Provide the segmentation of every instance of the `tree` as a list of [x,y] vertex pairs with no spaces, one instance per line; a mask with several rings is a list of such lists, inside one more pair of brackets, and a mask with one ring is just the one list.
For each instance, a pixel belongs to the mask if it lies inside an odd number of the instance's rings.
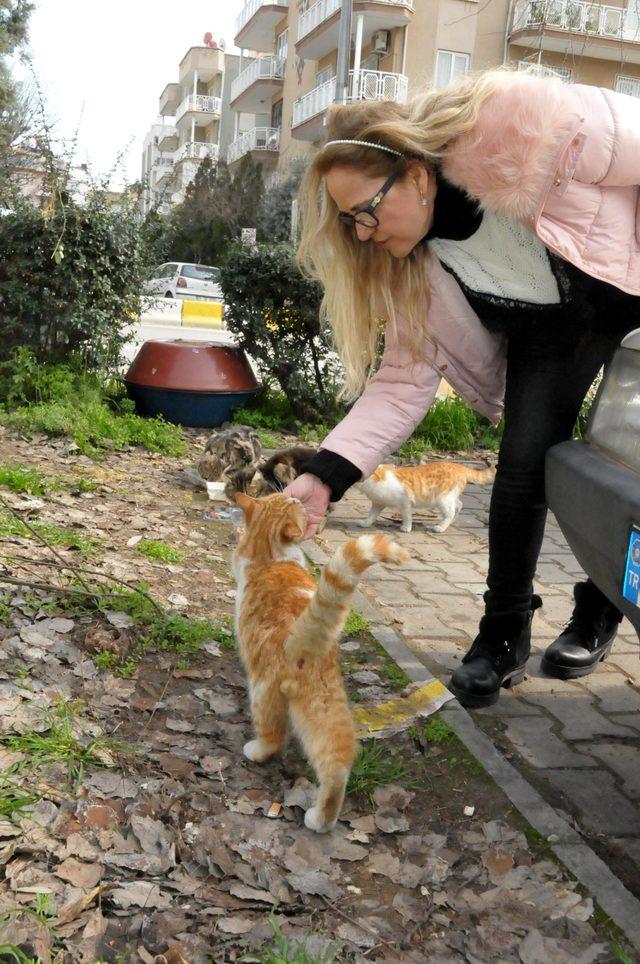
[[9,116],[15,109],[19,98],[18,87],[11,77],[7,61],[10,56],[23,44],[27,37],[28,21],[34,5],[28,0],[0,0],[0,135],[4,135],[8,128],[7,121]]
[[224,162],[214,165],[208,157],[204,159],[186,190],[184,201],[175,207],[169,216],[166,227],[166,246],[167,256],[174,260],[212,264],[223,264],[230,242],[240,237],[242,228],[256,226],[263,190],[261,168],[252,161],[250,157],[245,157],[233,176]]
[[225,318],[228,329],[236,335],[239,344],[256,362],[261,373],[268,383],[276,380],[298,418],[306,422],[315,422],[336,415],[336,384],[340,371],[338,360],[332,350],[328,333],[320,326],[319,313],[321,294],[320,285],[303,277],[296,266],[293,250],[286,244],[262,244],[251,246],[235,245],[231,248],[221,274],[221,282],[225,303]]
[[287,171],[282,174],[277,184],[269,191],[264,193],[258,219],[258,231],[260,239],[264,241],[289,242],[291,233],[291,216],[292,202],[298,191],[300,183],[308,162],[306,158],[298,157],[292,160]]

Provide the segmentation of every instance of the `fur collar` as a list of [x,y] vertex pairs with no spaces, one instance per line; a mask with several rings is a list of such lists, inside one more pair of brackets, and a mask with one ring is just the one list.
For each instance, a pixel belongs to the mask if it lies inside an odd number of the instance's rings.
[[545,200],[566,146],[580,126],[581,118],[575,96],[570,88],[558,80],[514,73],[505,75],[503,84],[487,98],[480,110],[477,122],[469,133],[458,138],[449,145],[441,166],[442,174],[452,183],[479,201],[483,209],[492,210],[523,222],[533,222]]

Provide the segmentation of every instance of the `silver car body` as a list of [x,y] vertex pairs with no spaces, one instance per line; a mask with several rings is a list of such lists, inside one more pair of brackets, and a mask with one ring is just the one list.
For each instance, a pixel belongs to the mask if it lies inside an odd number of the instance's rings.
[[160,266],[144,284],[144,294],[162,297],[198,300],[211,300],[218,301],[222,300],[222,293],[219,283],[219,269],[212,266],[178,262],[169,262]]

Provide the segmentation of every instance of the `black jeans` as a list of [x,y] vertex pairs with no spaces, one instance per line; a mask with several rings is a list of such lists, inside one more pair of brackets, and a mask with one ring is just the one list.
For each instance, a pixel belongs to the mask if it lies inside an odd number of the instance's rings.
[[501,443],[489,514],[489,569],[487,583],[489,590],[485,597],[487,613],[510,611],[529,612],[534,576],[543,537],[547,512],[544,481],[546,451],[555,444],[570,438],[584,398],[600,368],[608,363],[624,334],[640,325],[640,298],[630,298],[615,290],[614,305],[605,306],[603,299],[596,316],[564,324],[553,323],[531,324],[528,319],[515,319],[507,333],[507,367],[503,438]]

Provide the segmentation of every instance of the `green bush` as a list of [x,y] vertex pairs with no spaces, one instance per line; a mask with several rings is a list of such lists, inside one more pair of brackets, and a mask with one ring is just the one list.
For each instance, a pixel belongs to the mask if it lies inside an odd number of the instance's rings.
[[277,383],[297,418],[311,423],[326,419],[337,411],[336,392],[340,366],[332,351],[328,333],[322,329],[319,319],[321,294],[319,285],[302,277],[296,266],[292,249],[286,244],[269,245],[261,244],[254,246],[235,246],[230,249],[226,263],[221,272],[221,284],[225,301],[225,317],[228,329],[237,337],[239,343],[255,360],[262,376],[268,384]]
[[116,209],[111,202],[107,191],[93,189],[84,205],[73,201],[67,190],[66,176],[59,160],[43,147],[41,160],[45,181],[43,205],[36,207],[16,191],[10,201],[9,212],[0,216],[0,293],[3,337],[0,346],[0,360],[7,359],[17,346],[28,347],[38,361],[61,362],[74,355],[79,357],[88,370],[114,371],[119,363],[122,348],[130,336],[138,314],[142,284],[148,273],[150,256],[144,225],[140,224],[135,194],[126,195]]
[[0,398],[7,398],[7,410],[0,409],[0,423],[23,432],[43,432],[55,436],[66,435],[73,439],[82,455],[97,456],[104,448],[120,450],[129,445],[141,445],[150,451],[170,455],[182,455],[187,449],[181,429],[158,418],[143,418],[135,414],[133,402],[125,396],[117,383],[103,382],[96,376],[70,364],[48,365],[40,364],[29,349],[21,348],[15,351],[7,363],[0,364]]

